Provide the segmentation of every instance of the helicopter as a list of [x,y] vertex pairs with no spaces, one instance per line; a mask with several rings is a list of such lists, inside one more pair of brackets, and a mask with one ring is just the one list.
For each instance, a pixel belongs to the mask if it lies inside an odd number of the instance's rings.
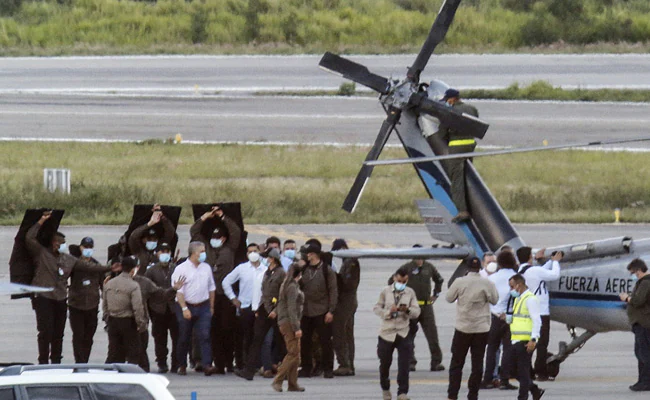
[[[470,159],[474,157],[495,156],[523,152],[646,141],[648,137],[540,147],[457,154],[449,154],[447,144],[437,135],[442,125],[477,138],[483,138],[489,126],[487,122],[473,116],[457,112],[440,101],[449,86],[441,81],[420,82],[420,77],[435,49],[443,41],[462,0],[445,0],[419,53],[403,78],[387,78],[374,74],[365,66],[329,52],[325,53],[319,64],[321,68],[379,92],[379,101],[386,113],[386,118],[342,206],[348,212],[354,212],[375,166],[409,163],[413,166],[430,198],[416,201],[421,216],[432,238],[451,245],[433,248],[393,249],[352,249],[333,252],[334,257],[379,258],[397,258],[464,259],[471,256],[481,257],[487,252],[496,252],[505,246],[517,249],[526,245],[474,167]],[[625,267],[636,257],[650,263],[650,239],[634,240],[628,236],[584,243],[572,244],[545,249],[544,257],[549,258],[554,251],[564,251],[560,280],[548,284],[551,320],[565,324],[570,334],[571,342],[560,342],[558,354],[550,353],[546,362],[550,376],[555,377],[559,374],[560,364],[585,345],[588,340],[599,333],[631,330],[620,294],[630,292],[634,284]],[[441,162],[457,158],[465,159],[466,198],[472,219],[458,224],[451,221],[459,212],[451,197],[450,181]],[[396,133],[409,158],[377,161],[392,131]],[[465,265],[462,261],[449,283],[466,272]]]

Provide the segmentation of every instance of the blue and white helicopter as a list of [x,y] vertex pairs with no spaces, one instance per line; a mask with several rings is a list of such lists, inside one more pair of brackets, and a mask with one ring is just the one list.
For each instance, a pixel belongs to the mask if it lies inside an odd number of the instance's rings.
[[[420,213],[432,237],[437,240],[453,244],[453,247],[402,249],[346,250],[333,253],[337,257],[378,258],[414,258],[461,259],[471,256],[482,257],[485,252],[496,252],[505,245],[516,249],[526,245],[468,158],[490,156],[523,152],[644,141],[650,138],[627,139],[577,144],[449,155],[446,143],[436,136],[439,126],[443,125],[481,139],[488,129],[488,123],[469,115],[460,113],[438,101],[449,87],[440,80],[421,85],[420,75],[436,47],[444,39],[461,0],[445,0],[421,51],[403,79],[386,78],[372,73],[364,66],[328,52],[320,60],[320,67],[380,92],[379,100],[388,115],[343,205],[348,212],[353,212],[375,166],[408,163],[412,164],[431,199],[417,201]],[[619,297],[620,293],[632,291],[633,283],[625,266],[637,256],[650,262],[650,239],[634,240],[628,236],[545,249],[545,256],[549,258],[553,251],[563,251],[561,279],[549,284],[551,320],[566,324],[572,339],[569,343],[561,342],[558,353],[548,358],[549,375],[558,376],[560,363],[583,346],[591,338],[598,333],[631,330],[623,303]],[[472,218],[469,222],[458,224],[450,222],[459,212],[451,199],[450,182],[440,161],[453,158],[465,158],[466,196]],[[401,160],[376,161],[392,132],[397,134],[409,158]],[[463,275],[463,263],[453,276]],[[575,329],[584,330],[579,335]]]

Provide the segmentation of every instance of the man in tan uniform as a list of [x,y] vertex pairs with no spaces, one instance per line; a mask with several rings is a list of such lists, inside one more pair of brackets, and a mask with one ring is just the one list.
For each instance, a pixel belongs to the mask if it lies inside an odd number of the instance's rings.
[[136,257],[131,256],[122,259],[122,273],[105,284],[103,295],[103,313],[107,317],[109,346],[106,363],[121,363],[126,362],[138,365],[140,355],[139,334],[147,330],[147,320],[145,314],[140,287],[133,277],[137,263]]

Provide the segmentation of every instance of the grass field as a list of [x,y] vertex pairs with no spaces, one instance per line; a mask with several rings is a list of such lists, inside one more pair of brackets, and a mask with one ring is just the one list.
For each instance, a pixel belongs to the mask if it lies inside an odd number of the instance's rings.
[[[207,53],[321,53],[326,50],[342,53],[400,53],[417,51],[435,19],[442,0],[105,0],[1,0],[0,5],[0,55],[7,56],[17,55]],[[438,52],[505,52],[520,51],[551,52],[646,52],[650,46],[650,5],[647,0],[464,0],[459,9],[453,25]]]
[[[0,147],[0,224],[17,224],[28,207],[60,207],[66,209],[65,224],[128,224],[133,204],[154,202],[183,206],[182,223],[191,222],[190,204],[195,203],[221,201],[241,201],[247,223],[287,223],[420,222],[413,200],[427,196],[411,166],[377,167],[356,211],[351,216],[339,208],[367,152],[368,148],[348,147],[210,145],[35,143],[7,142]],[[475,164],[490,188],[512,220],[518,222],[612,222],[614,208],[622,208],[623,222],[650,222],[650,179],[650,153],[612,153],[581,151],[561,151],[550,153],[514,155],[488,159],[477,159]],[[43,191],[42,168],[70,168],[72,178],[72,195],[52,194]],[[404,157],[402,149],[385,149],[383,158]]]

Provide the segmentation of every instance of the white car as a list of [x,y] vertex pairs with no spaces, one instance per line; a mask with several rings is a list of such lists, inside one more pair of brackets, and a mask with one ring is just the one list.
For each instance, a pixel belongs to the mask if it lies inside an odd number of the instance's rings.
[[175,400],[167,388],[169,381],[164,376],[145,373],[139,366],[128,364],[71,364],[69,365],[31,365],[11,366],[0,370],[0,400]]

